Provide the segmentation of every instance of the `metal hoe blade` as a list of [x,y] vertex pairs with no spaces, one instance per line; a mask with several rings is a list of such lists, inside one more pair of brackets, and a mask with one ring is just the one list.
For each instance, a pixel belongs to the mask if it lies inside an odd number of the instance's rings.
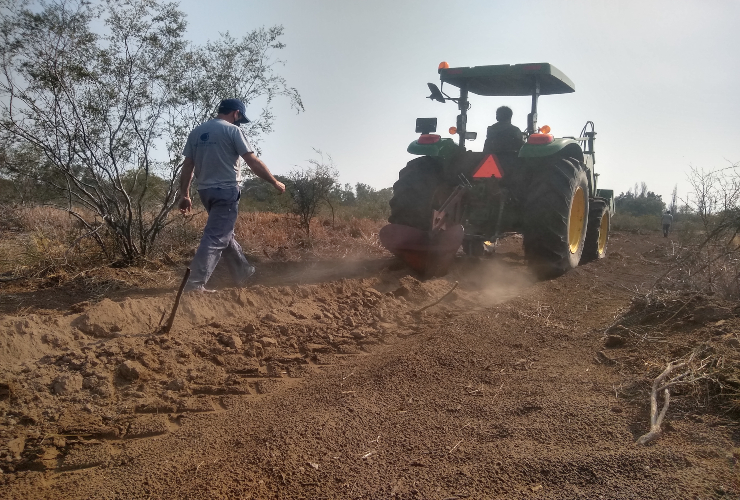
[[440,276],[447,273],[456,253],[462,242],[464,234],[463,227],[459,225],[453,226],[443,231],[427,232],[408,226],[397,224],[389,224],[381,229],[379,236],[382,243],[387,249],[400,258],[414,270],[425,276]]

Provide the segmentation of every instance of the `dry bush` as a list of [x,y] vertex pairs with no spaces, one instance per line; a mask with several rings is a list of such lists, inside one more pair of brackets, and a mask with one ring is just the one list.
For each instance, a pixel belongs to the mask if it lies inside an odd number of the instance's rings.
[[[50,286],[77,279],[87,271],[110,266],[116,266],[117,262],[105,255],[97,242],[73,217],[58,209],[45,207],[17,206],[6,208],[0,240],[0,274],[2,279],[25,278],[45,278]],[[324,260],[343,258],[368,258],[388,255],[379,242],[378,231],[386,222],[354,218],[333,220],[319,217],[312,222],[310,242],[296,218],[290,215],[259,212],[241,212],[234,231],[247,256],[255,260],[268,259],[283,261]],[[189,263],[199,243],[208,214],[202,210],[186,217],[176,212],[169,215],[167,224],[148,259],[141,259],[135,263],[138,267],[134,273],[146,273],[148,269],[178,268]],[[100,237],[109,243],[113,241],[102,227]]]
[[[613,217],[611,226],[612,230],[622,231],[641,234],[650,233],[656,233],[662,231],[661,216],[646,215],[640,216],[635,216],[630,214],[617,212]],[[691,239],[703,233],[704,229],[699,218],[696,214],[688,213],[675,213],[670,235],[674,238],[681,238],[685,240]]]
[[254,212],[240,215],[235,230],[237,238],[247,254],[258,255],[266,255],[271,258],[281,260],[328,259],[348,257],[358,258],[383,255],[387,254],[380,244],[378,237],[378,231],[386,222],[364,219],[351,219],[347,221],[339,220],[332,223],[331,219],[318,219],[311,225],[311,239],[309,243],[304,230],[296,218],[279,214]]
[[662,278],[658,283],[667,288],[686,287],[710,293],[719,293],[722,297],[735,299],[740,298],[740,173],[738,164],[720,170],[706,171],[692,168],[689,179],[694,189],[688,207],[692,212],[690,219],[691,228],[682,235],[680,251],[675,264]]
[[605,332],[606,346],[629,348],[627,352],[640,352],[638,359],[628,361],[635,362],[641,372],[647,367],[648,371],[639,391],[635,396],[642,398],[649,385],[648,381],[654,380],[665,370],[668,363],[679,364],[686,361],[688,368],[679,371],[686,374],[671,388],[674,410],[680,412],[694,412],[698,408],[719,413],[740,414],[740,340],[736,334],[737,328],[740,324],[740,308],[733,302],[727,301],[715,294],[710,295],[695,291],[679,291],[656,289],[646,294],[636,296],[627,310],[622,312]]
[[49,207],[16,206],[3,208],[6,218],[6,224],[11,221],[12,231],[7,232],[0,250],[0,270],[5,273],[34,277],[48,276],[93,267],[108,260],[94,240],[86,235],[86,231],[75,218],[61,210]]
[[40,230],[51,233],[55,232],[60,234],[66,232],[72,228],[73,224],[73,218],[61,210],[49,207],[25,205],[14,205],[12,206],[2,206],[3,214],[3,229],[25,232],[29,232]]
[[184,263],[192,257],[200,239],[207,219],[207,213],[202,209],[186,216],[173,212],[168,217],[167,224],[156,241],[152,251],[152,259],[162,258],[165,264]]
[[642,216],[636,216],[619,212],[614,215],[611,224],[613,230],[623,231],[635,233],[654,232],[661,231],[660,221],[660,217],[646,215]]
[[[661,422],[672,396],[677,396],[678,411],[715,410],[719,413],[740,414],[740,338],[737,333],[740,328],[740,308],[736,305],[740,294],[740,176],[737,163],[728,168],[712,171],[692,169],[689,180],[694,188],[691,199],[679,215],[684,223],[683,230],[671,240],[671,248],[657,246],[655,251],[664,254],[655,256],[673,259],[672,265],[657,281],[654,290],[647,295],[636,297],[631,306],[606,332],[606,342],[614,345],[637,344],[651,369],[651,430],[637,442],[647,443],[659,435]],[[664,397],[663,411],[657,413],[659,395]]]
[[704,241],[693,245],[689,243],[682,246],[675,265],[660,280],[660,286],[668,288],[695,290],[708,293],[715,293],[726,299],[740,299],[740,252],[736,242],[728,237],[727,243],[723,242]]
[[18,205],[0,205],[0,209],[3,213],[3,217],[0,217],[0,231],[5,232],[16,232],[23,231],[25,228],[23,213]]

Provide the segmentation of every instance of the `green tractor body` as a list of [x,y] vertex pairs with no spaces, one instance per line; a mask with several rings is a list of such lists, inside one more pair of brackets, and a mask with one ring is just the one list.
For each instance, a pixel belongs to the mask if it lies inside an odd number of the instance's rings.
[[[515,232],[523,234],[525,254],[531,266],[542,277],[558,276],[581,263],[605,256],[611,217],[614,211],[613,191],[596,188],[594,143],[596,134],[592,122],[587,122],[580,136],[556,138],[536,126],[539,96],[575,92],[574,84],[558,69],[547,63],[530,64],[481,66],[468,68],[439,67],[440,82],[459,88],[459,97],[449,97],[433,84],[428,84],[432,94],[429,98],[441,102],[454,101],[460,111],[457,121],[458,142],[436,135],[436,118],[417,118],[417,132],[422,135],[408,146],[408,152],[419,156],[400,171],[391,202],[390,224],[381,230],[380,237],[385,246],[423,275],[440,275],[446,273],[460,245],[468,255],[480,256],[503,234]],[[464,144],[478,135],[466,129],[470,93],[483,96],[531,96],[532,107],[527,119],[524,143],[517,151],[468,151]]]

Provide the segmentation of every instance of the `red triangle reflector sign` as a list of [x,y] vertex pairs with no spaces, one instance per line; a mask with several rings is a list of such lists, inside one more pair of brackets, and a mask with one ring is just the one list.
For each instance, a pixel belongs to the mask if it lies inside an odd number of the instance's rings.
[[497,159],[495,155],[488,155],[483,161],[478,168],[474,174],[472,178],[488,178],[493,177],[498,178],[502,178],[502,173],[499,167]]

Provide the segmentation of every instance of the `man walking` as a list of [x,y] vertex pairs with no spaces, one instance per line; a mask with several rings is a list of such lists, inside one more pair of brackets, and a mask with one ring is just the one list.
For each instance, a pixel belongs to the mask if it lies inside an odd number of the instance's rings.
[[184,291],[208,291],[205,287],[222,254],[236,286],[244,286],[249,278],[255,271],[254,267],[248,262],[234,236],[241,186],[241,170],[239,162],[240,156],[257,176],[269,182],[282,194],[285,190],[285,185],[276,180],[267,167],[254,153],[253,149],[244,133],[238,125],[249,122],[244,103],[237,99],[227,99],[220,102],[217,117],[198,126],[189,135],[183,153],[185,157],[182,169],[179,209],[183,214],[191,212],[192,204],[189,194],[193,174],[197,178],[199,196],[208,214],[208,218],[199,246],[191,263],[191,274]]
[[662,219],[662,226],[664,237],[667,237],[670,231],[671,225],[672,225],[673,217],[671,214],[670,210],[668,210],[663,214]]

